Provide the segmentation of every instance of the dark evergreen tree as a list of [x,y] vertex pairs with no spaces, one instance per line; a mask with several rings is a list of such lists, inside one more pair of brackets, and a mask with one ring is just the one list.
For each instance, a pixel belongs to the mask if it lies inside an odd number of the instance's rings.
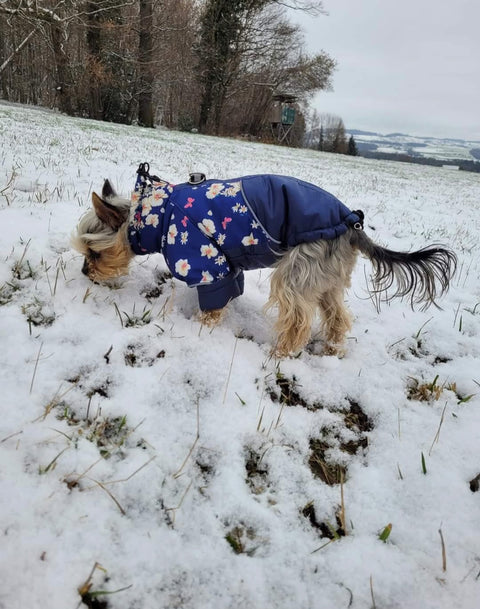
[[358,150],[357,145],[353,136],[354,135],[351,135],[348,142],[348,148],[347,153],[348,155],[357,156],[358,154]]
[[213,131],[217,132],[220,124],[222,111],[228,86],[232,81],[239,66],[239,58],[241,54],[240,43],[246,16],[256,14],[269,0],[207,0],[201,23],[201,36],[199,48],[199,64],[200,80],[203,87],[201,99],[199,121],[198,125],[200,131],[205,131],[210,119],[213,123]]

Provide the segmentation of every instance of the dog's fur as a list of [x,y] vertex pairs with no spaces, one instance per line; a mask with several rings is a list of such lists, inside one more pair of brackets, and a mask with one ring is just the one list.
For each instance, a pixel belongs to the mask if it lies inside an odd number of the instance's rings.
[[[396,282],[396,289],[388,298],[409,297],[411,306],[422,304],[427,307],[448,290],[457,262],[455,254],[445,247],[434,245],[409,253],[392,251],[376,244],[361,230],[350,227],[346,233],[333,240],[320,240],[297,245],[280,256],[272,274],[270,296],[265,309],[278,308],[278,318],[275,325],[277,340],[273,350],[276,355],[282,357],[299,350],[308,343],[312,325],[317,309],[320,313],[327,354],[342,354],[344,342],[352,323],[350,314],[344,305],[344,290],[349,287],[358,252],[370,259],[374,269],[372,280],[374,292],[385,292]],[[92,197],[93,207],[80,221],[72,245],[85,256],[83,271],[92,281],[100,281],[128,273],[129,264],[134,255],[128,242],[127,231],[130,215],[130,200],[117,196],[107,179],[104,185],[101,198],[94,193]],[[208,325],[215,325],[221,318],[222,310],[202,312],[201,321]]]

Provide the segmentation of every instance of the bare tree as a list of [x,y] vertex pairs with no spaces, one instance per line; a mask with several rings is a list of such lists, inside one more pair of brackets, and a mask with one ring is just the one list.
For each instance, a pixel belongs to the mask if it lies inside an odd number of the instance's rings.
[[314,110],[310,121],[311,125],[306,142],[307,147],[315,148],[321,151],[331,152],[344,154],[348,154],[348,145],[345,127],[343,120],[338,116],[328,113],[324,113],[320,114]]
[[153,0],[139,0],[139,36],[138,59],[138,121],[140,125],[147,127],[154,127],[155,121],[154,103],[153,99],[154,69],[154,51],[152,26],[154,15],[154,4]]
[[[6,99],[57,107],[70,114],[129,123],[137,119],[139,124],[152,127],[159,122],[173,128],[191,129],[198,124],[204,129],[225,133],[244,133],[265,137],[272,94],[280,90],[291,91],[299,101],[298,117],[314,91],[328,87],[335,62],[324,53],[311,57],[306,54],[300,29],[285,18],[286,6],[318,14],[323,10],[322,3],[308,0],[0,0],[0,93]],[[303,128],[301,119],[294,126],[300,132]]]
[[[217,133],[224,127],[223,116],[228,116],[228,131],[237,130],[257,135],[264,129],[273,93],[279,89],[293,92],[305,103],[312,92],[330,87],[330,79],[335,63],[325,52],[312,57],[305,54],[303,37],[299,26],[292,25],[285,17],[284,3],[273,0],[206,0],[202,24],[202,34],[199,52],[202,67],[200,80],[203,87],[199,124],[201,131],[209,128]],[[297,8],[312,10],[314,6],[319,10],[322,4],[318,2],[296,2]]]

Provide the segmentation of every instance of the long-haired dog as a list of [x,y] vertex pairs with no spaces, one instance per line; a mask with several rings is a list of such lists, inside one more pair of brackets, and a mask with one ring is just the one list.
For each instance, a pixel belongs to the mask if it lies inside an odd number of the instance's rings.
[[341,354],[346,335],[351,327],[351,317],[344,304],[344,290],[350,286],[351,274],[359,252],[371,260],[374,272],[372,279],[374,292],[385,292],[394,285],[393,291],[387,298],[408,297],[412,306],[421,303],[425,308],[448,290],[457,262],[455,254],[445,247],[434,245],[412,252],[398,252],[376,245],[363,231],[363,212],[350,210],[332,195],[314,185],[289,177],[270,175],[247,176],[230,180],[206,180],[202,175],[192,174],[190,181],[176,186],[149,174],[147,163],[140,165],[134,190],[130,200],[118,196],[107,179],[104,184],[101,197],[92,193],[93,208],[80,220],[72,245],[85,256],[83,271],[93,281],[101,281],[127,273],[133,256],[162,252],[173,276],[197,288],[202,322],[211,325],[217,323],[227,302],[243,293],[243,270],[273,267],[270,296],[265,309],[276,308],[279,314],[275,326],[277,337],[273,352],[280,357],[297,351],[307,345],[316,311],[320,312],[326,354]]

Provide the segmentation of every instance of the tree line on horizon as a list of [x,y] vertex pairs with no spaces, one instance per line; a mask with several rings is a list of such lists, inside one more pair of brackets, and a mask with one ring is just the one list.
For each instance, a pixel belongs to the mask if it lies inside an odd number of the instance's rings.
[[160,124],[170,128],[222,135],[240,135],[264,141],[274,141],[271,125],[272,99],[281,92],[295,98],[296,117],[289,143],[296,146],[303,145],[307,121],[310,117],[309,102],[316,92],[330,89],[335,62],[325,51],[312,55],[306,52],[302,28],[290,22],[287,7],[315,15],[323,13],[322,1],[309,0],[3,0],[0,4],[0,96],[9,101],[53,107],[69,115],[150,127]]

